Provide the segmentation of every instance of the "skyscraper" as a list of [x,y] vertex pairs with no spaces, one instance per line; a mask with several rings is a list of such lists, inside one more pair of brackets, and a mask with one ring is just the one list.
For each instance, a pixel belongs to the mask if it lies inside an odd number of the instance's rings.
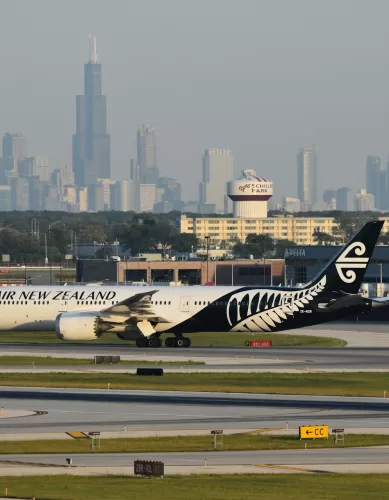
[[302,203],[311,204],[317,202],[317,157],[314,144],[312,147],[300,148],[297,155],[297,173],[298,197]]
[[386,193],[387,195],[387,172],[382,165],[381,158],[377,156],[372,156],[368,155],[366,162],[366,190],[368,194],[374,195],[375,203],[375,207],[381,209],[387,208]]
[[89,60],[84,66],[84,95],[76,96],[76,133],[73,137],[73,169],[75,176],[75,181],[78,186],[86,186],[95,184],[98,178],[110,178],[110,137],[106,131],[106,98],[102,93],[102,67],[98,59],[95,37],[90,41],[90,55]]
[[351,193],[351,189],[347,187],[343,187],[336,190],[336,210],[343,211],[351,211],[353,210],[352,205]]
[[158,184],[159,172],[157,167],[156,144],[156,134],[154,128],[144,124],[138,129],[137,136],[137,157],[140,173],[140,181],[144,184]]
[[27,142],[25,138],[22,133],[7,133],[3,136],[2,147],[2,155],[3,159],[12,158],[16,159],[17,162],[27,156]]
[[231,149],[220,149],[215,148],[205,150],[203,156],[203,164],[202,181],[200,184],[200,204],[214,204],[217,212],[228,212],[229,201],[227,195],[227,182],[233,178],[233,158]]
[[361,189],[354,197],[354,206],[356,211],[373,211],[375,207],[375,198],[373,194],[369,193],[368,194],[366,189]]

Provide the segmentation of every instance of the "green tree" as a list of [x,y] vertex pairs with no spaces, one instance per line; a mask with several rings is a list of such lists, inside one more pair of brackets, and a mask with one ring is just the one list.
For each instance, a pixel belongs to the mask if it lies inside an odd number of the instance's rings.
[[296,243],[292,241],[285,239],[281,239],[283,240],[278,240],[275,244],[275,252],[274,254],[275,258],[284,258],[285,252],[286,249],[293,246],[296,246]]
[[357,231],[361,229],[363,225],[370,221],[377,220],[377,214],[370,212],[364,213],[366,212],[338,212],[335,216],[335,221],[339,224],[334,230],[334,235],[339,238],[341,244],[350,239]]
[[324,232],[323,232],[318,231],[314,233],[314,239],[317,243],[319,245],[326,245],[331,244],[337,242],[337,238],[334,236]]
[[249,233],[246,238],[246,244],[252,246],[250,245],[254,245],[258,247],[258,252],[261,257],[270,253],[274,251],[274,241],[269,235],[265,234],[259,234]]
[[180,252],[191,252],[192,250],[196,250],[199,244],[199,240],[195,234],[185,233],[179,233],[177,234],[173,234],[170,238],[170,244],[173,250]]
[[389,245],[389,232],[385,232],[387,233],[381,233],[379,237],[378,242],[379,244],[388,245]]

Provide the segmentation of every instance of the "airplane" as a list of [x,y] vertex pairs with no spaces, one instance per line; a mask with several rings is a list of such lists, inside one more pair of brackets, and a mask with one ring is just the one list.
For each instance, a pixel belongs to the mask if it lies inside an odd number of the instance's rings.
[[311,282],[302,287],[224,286],[161,287],[153,286],[142,287],[104,286],[87,287],[29,286],[0,288],[0,331],[55,331],[59,339],[67,341],[90,341],[98,339],[104,333],[116,334],[122,340],[135,340],[138,347],[162,347],[161,333],[170,335],[165,341],[166,347],[190,347],[191,341],[185,334],[204,331],[213,332],[276,332],[314,325],[367,311],[385,304],[377,300],[362,297],[359,292],[364,275],[383,225],[383,221],[373,221],[366,224],[340,251]]

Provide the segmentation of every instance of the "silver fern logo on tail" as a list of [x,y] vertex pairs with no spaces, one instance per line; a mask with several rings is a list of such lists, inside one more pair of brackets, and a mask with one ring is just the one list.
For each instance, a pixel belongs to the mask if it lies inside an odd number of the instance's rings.
[[238,331],[242,332],[253,331],[257,331],[269,332],[277,329],[277,327],[286,321],[296,313],[309,307],[311,302],[324,290],[326,283],[326,275],[319,282],[307,289],[295,290],[285,290],[269,289],[242,291],[235,294],[231,297],[227,305],[227,319],[231,327],[231,331]]
[[[367,266],[369,261],[368,257],[362,257],[366,252],[366,246],[361,242],[354,242],[344,250],[337,260],[335,264],[338,274],[341,280],[345,283],[353,283],[357,277],[356,272],[352,269],[365,269]],[[355,256],[349,256],[352,251],[354,251]]]

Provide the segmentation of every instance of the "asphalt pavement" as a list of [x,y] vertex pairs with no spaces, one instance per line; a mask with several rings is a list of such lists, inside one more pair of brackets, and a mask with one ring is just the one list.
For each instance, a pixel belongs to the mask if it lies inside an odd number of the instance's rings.
[[282,428],[313,424],[327,424],[334,427],[343,427],[350,431],[354,428],[362,428],[385,429],[389,427],[389,399],[379,398],[352,398],[240,394],[143,391],[79,390],[2,387],[0,391],[0,404],[14,411],[32,411],[38,413],[27,417],[11,418],[0,418],[0,440],[2,434],[41,433],[39,434],[78,431],[88,432],[92,431],[109,432],[150,430],[174,430],[177,434],[184,430],[239,429]]

